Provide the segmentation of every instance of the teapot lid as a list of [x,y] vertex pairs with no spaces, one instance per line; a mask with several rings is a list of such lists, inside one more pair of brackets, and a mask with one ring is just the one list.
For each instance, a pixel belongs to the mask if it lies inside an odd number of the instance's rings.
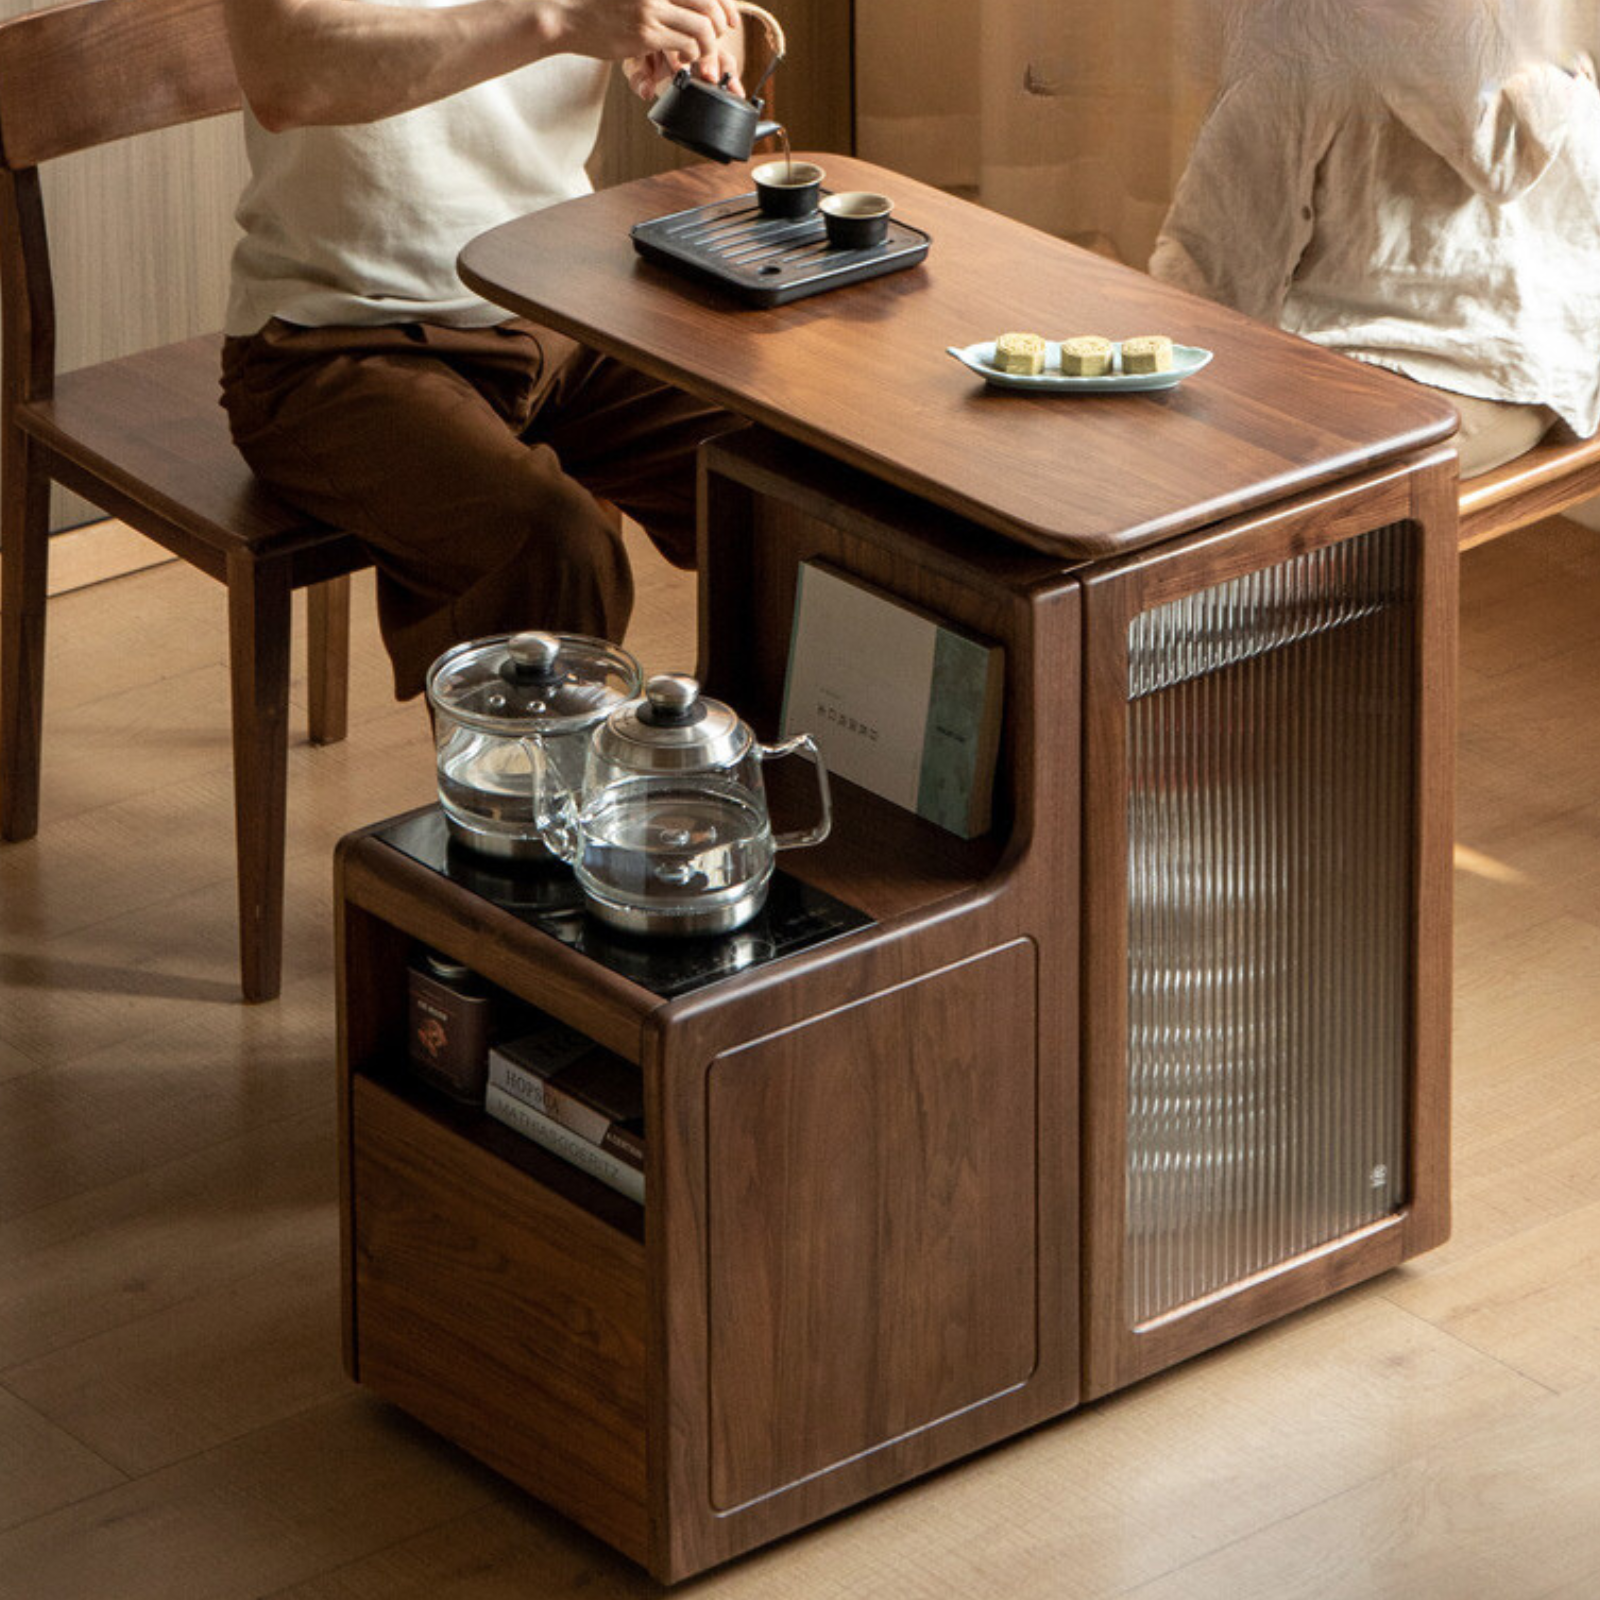
[[640,665],[629,653],[603,640],[577,635],[535,631],[491,637],[462,644],[444,653],[430,667],[425,688],[431,706],[456,721],[487,732],[510,736],[578,730],[598,722],[615,706],[638,694],[643,675]]
[[631,771],[678,771],[729,768],[744,758],[755,741],[751,730],[725,703],[701,695],[698,680],[685,674],[658,674],[646,681],[643,696],[613,709],[595,736],[595,755]]

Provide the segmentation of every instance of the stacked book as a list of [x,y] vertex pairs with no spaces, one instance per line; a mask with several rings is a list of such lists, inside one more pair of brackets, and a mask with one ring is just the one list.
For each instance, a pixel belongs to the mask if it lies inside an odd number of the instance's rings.
[[489,1115],[634,1200],[644,1201],[643,1085],[638,1067],[553,1018],[545,1018],[532,1032],[494,1046],[489,1055],[485,1110]]

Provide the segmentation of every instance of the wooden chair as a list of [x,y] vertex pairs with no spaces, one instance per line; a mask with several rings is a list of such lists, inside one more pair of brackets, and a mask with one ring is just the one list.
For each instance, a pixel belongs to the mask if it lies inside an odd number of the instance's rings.
[[358,541],[289,510],[264,490],[236,452],[219,402],[220,336],[197,338],[67,373],[55,373],[55,305],[39,167],[52,159],[116,140],[234,111],[240,103],[219,0],[75,0],[0,23],[0,305],[4,337],[0,386],[0,838],[31,838],[38,820],[50,481],[57,481],[227,585],[242,985],[246,1000],[273,999],[281,980],[291,590],[309,586],[310,738],[327,743],[345,736],[350,572],[369,564]]

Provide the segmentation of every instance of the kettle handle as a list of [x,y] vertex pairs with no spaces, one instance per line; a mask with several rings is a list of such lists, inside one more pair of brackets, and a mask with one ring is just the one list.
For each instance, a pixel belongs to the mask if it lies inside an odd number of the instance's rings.
[[831,832],[831,795],[826,764],[819,748],[810,734],[801,733],[774,745],[757,745],[757,753],[762,761],[801,752],[809,756],[816,774],[820,807],[819,821],[809,830],[801,830],[774,836],[773,847],[777,850],[822,843]]
[[579,844],[576,822],[577,805],[569,789],[561,782],[540,734],[534,731],[519,741],[530,767],[530,783],[535,825],[541,841],[551,853],[569,864],[577,862]]

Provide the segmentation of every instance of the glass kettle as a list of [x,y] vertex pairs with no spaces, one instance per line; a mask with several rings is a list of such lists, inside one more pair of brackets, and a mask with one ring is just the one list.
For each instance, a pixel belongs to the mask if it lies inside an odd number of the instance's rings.
[[[777,851],[822,842],[831,828],[831,801],[825,764],[810,734],[800,734],[769,747],[727,705],[702,695],[694,677],[665,673],[648,679],[643,696],[613,709],[592,733],[582,788],[566,784],[554,759],[536,763],[535,794],[541,835],[549,849],[573,866],[588,909],[605,924],[633,933],[702,935],[727,932],[748,923],[764,905]],[[801,751],[811,758],[817,778],[819,819],[810,829],[775,835],[771,826],[762,774],[764,762]]]
[[[459,645],[441,655],[430,668],[425,687],[433,717],[439,798],[451,837],[483,855],[515,861],[550,861],[539,830],[529,778],[534,761],[544,762],[575,785],[582,781],[591,733],[612,709],[639,694],[644,672],[631,655],[606,641],[573,634],[527,632],[486,638]],[[535,736],[540,742],[536,753],[527,742]]]

